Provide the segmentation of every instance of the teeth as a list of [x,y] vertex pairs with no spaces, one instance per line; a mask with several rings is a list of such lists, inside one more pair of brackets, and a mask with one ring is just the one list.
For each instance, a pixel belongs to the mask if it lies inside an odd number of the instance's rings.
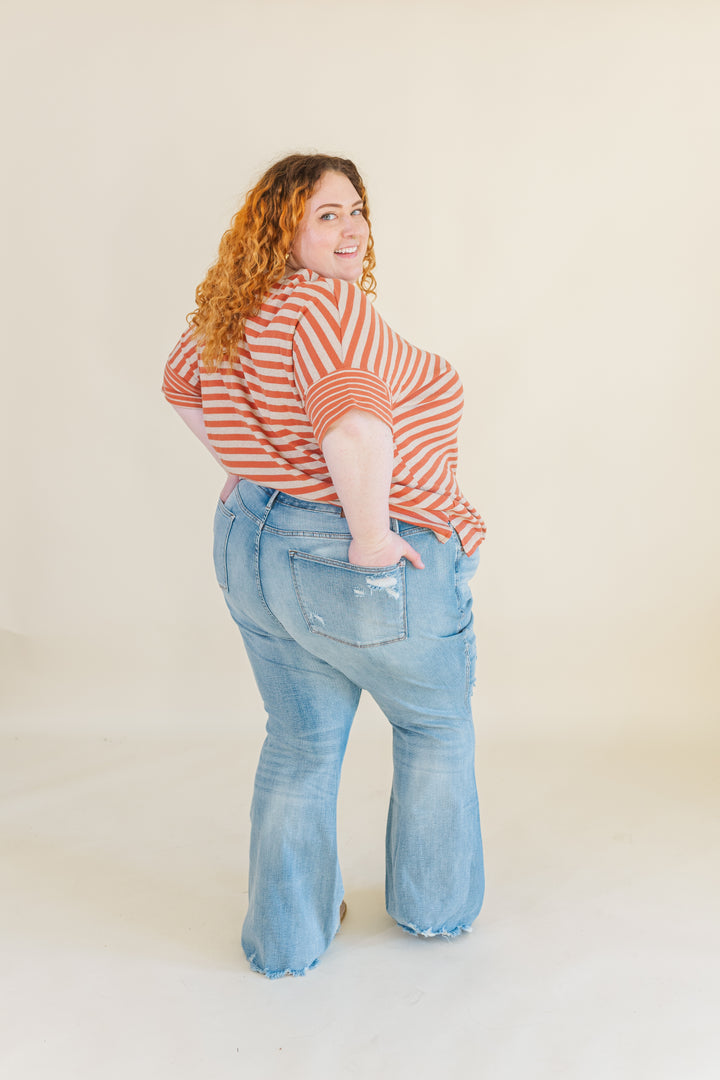
[[357,245],[352,247],[348,247],[340,249],[336,249],[335,253],[340,254],[349,253],[353,253],[357,251]]

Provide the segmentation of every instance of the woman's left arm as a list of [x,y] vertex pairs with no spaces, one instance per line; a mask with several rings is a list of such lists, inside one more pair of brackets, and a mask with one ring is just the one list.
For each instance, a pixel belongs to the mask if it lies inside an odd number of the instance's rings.
[[203,412],[201,407],[192,407],[173,405],[174,409],[186,425],[193,433],[206,447],[226,473],[226,481],[220,494],[220,500],[224,503],[239,481],[240,477],[227,471],[217,452],[210,442],[205,425]]

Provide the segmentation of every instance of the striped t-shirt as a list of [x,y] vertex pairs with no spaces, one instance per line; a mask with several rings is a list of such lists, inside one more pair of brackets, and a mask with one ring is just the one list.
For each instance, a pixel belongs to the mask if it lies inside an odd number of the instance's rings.
[[265,299],[258,314],[246,320],[244,337],[230,363],[226,358],[215,372],[202,366],[202,344],[188,328],[172,352],[165,368],[163,391],[171,405],[202,407],[207,434],[227,471],[304,499],[340,503],[320,448],[327,429],[351,407],[373,412],[393,430],[394,459],[389,508],[390,516],[432,529],[444,542],[455,528],[466,552],[470,555],[484,539],[485,526],[477,511],[463,496],[456,481],[457,431],[462,412],[463,394],[459,376],[445,359],[410,345],[387,325],[356,285],[301,269],[281,282]]

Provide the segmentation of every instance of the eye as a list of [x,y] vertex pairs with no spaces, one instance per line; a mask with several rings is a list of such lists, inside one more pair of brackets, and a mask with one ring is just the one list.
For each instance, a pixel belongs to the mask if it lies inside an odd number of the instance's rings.
[[363,214],[363,209],[361,208],[357,208],[352,211],[352,215],[362,216]]
[[327,212],[322,215],[321,216],[320,220],[331,220],[335,218],[337,216],[332,212]]

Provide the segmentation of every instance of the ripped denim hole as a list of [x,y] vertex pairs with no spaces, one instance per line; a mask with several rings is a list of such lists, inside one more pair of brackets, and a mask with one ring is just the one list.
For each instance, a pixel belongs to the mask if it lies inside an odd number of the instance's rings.
[[[396,577],[392,575],[388,575],[381,577],[367,577],[366,581],[371,591],[385,591],[392,599],[399,599],[398,582]],[[357,589],[355,591],[357,596]]]

